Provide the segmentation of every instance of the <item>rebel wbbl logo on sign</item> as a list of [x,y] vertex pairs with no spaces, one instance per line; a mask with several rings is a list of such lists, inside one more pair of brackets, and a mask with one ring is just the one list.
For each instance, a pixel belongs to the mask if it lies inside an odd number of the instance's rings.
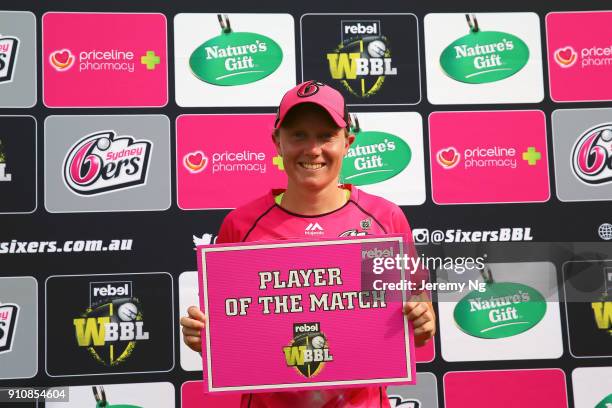
[[303,80],[317,78],[339,89],[346,96],[348,104],[415,104],[420,100],[418,37],[417,21],[415,16],[407,14],[385,15],[366,14],[360,15],[306,14],[302,19]]
[[47,372],[51,375],[68,375],[168,371],[173,365],[173,321],[171,300],[172,296],[172,278],[164,273],[145,274],[53,276],[47,280]]
[[3,36],[0,33],[0,83],[13,81],[13,72],[18,51],[19,41],[17,37]]
[[19,309],[19,305],[7,303],[4,304],[0,303],[0,354],[10,352],[12,348],[15,333],[15,329],[18,317]]
[[137,140],[131,136],[119,136],[113,131],[104,131],[86,136],[76,144],[68,154],[64,162],[64,179],[67,185],[73,192],[83,195],[92,195],[141,185],[146,183],[146,179],[150,153],[153,143],[147,140]]
[[330,352],[328,342],[325,334],[320,331],[320,323],[315,322],[313,323],[297,323],[293,325],[293,338],[289,345],[283,348],[286,362],[288,367],[293,367],[303,376],[307,378],[313,377],[320,373],[326,363],[333,361],[333,357]]
[[583,182],[587,184],[594,185],[612,182],[612,123],[607,123],[590,129],[584,132],[578,139],[573,148],[572,155],[572,168],[575,175]]

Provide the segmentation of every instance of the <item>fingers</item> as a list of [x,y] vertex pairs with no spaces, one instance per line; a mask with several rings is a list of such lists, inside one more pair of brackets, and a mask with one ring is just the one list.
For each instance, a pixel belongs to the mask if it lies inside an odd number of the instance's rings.
[[415,328],[413,333],[415,337],[417,337],[422,340],[426,341],[433,337],[435,334],[436,329],[435,326],[435,322],[431,321],[426,322],[426,323],[419,327]]
[[201,352],[201,337],[197,336],[198,337],[192,336],[184,336],[183,339],[184,343],[191,349],[197,352]]
[[193,319],[203,322],[207,321],[206,320],[206,316],[198,307],[194,306],[190,306],[187,311],[189,316]]
[[205,327],[207,320],[206,315],[201,312],[197,307],[191,306],[188,310],[188,316],[181,317],[180,322],[181,326],[192,329],[203,330]]
[[425,302],[405,302],[403,311],[411,322],[418,318],[429,310]]
[[415,329],[425,325],[425,324],[430,322],[434,323],[434,318],[429,310],[426,310],[425,312],[418,317],[411,322],[413,322],[413,326]]

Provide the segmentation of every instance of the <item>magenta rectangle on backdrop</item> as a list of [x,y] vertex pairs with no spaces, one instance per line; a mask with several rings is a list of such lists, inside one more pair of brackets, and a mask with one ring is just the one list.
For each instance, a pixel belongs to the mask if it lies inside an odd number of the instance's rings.
[[378,237],[358,238],[341,238],[332,240],[267,242],[203,246],[198,246],[198,261],[201,309],[208,315],[208,324],[203,335],[203,354],[204,380],[207,392],[250,392],[364,386],[371,384],[414,384],[416,378],[412,327],[402,313],[402,300],[406,299],[407,292],[385,292],[373,289],[372,280],[381,277],[385,280],[397,281],[410,279],[410,274],[402,267],[385,270],[384,274],[372,274],[373,258],[408,254],[406,245],[410,242],[405,235],[398,234]]

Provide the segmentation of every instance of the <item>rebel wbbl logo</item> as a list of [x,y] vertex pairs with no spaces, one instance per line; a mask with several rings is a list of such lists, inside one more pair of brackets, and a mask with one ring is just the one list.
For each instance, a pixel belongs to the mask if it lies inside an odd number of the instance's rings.
[[19,310],[19,306],[11,303],[0,304],[0,354],[10,352],[12,348],[14,339],[15,329],[18,317]]
[[293,325],[293,338],[289,345],[283,348],[287,365],[289,367],[293,367],[303,376],[309,378],[314,376],[320,373],[326,363],[333,361],[333,357],[330,353],[327,339],[320,329],[320,323],[316,322],[312,323],[297,323]]
[[13,78],[13,73],[18,50],[19,41],[16,37],[2,36],[0,33],[0,84],[6,82],[11,82]]
[[387,76],[394,76],[398,74],[397,68],[393,66],[393,61],[390,40],[382,34],[381,21],[377,20],[343,20],[340,25],[341,33],[341,42],[334,51],[327,54],[331,78],[337,80],[352,94],[358,97],[367,98],[377,93],[383,85]]
[[66,185],[74,192],[81,195],[91,195],[143,185],[146,181],[149,159],[153,144],[147,140],[137,140],[131,136],[118,136],[113,130],[89,134],[74,145],[64,160],[63,173]]
[[595,185],[612,182],[612,123],[601,124],[584,132],[573,147],[571,160],[573,173],[583,182],[590,185]]
[[76,339],[78,346],[86,349],[97,362],[106,366],[115,366],[126,361],[140,342],[149,340],[149,334],[145,328],[143,308],[138,298],[133,296],[133,285],[131,281],[114,281],[110,282],[90,282],[90,306],[78,317],[73,319]]

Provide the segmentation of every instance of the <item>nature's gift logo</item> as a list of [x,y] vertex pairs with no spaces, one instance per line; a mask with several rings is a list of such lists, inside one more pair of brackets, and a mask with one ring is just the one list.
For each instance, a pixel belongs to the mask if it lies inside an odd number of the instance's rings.
[[17,322],[19,310],[19,306],[11,303],[0,303],[0,354],[10,352],[14,341],[15,329]]
[[451,147],[445,149],[439,150],[435,157],[437,161],[443,168],[448,169],[455,167],[459,162],[461,156],[460,155],[455,148],[451,146]]
[[577,59],[577,54],[571,46],[566,47],[557,49],[554,53],[554,60],[560,67],[564,68],[568,68],[574,65]]
[[404,170],[410,162],[412,157],[412,151],[406,142],[399,137],[389,133],[378,131],[365,131],[355,130],[356,140],[349,150],[343,161],[341,176],[341,181],[360,186],[378,183],[390,179]]
[[13,78],[13,74],[18,51],[19,41],[17,37],[3,36],[0,33],[0,84],[4,83],[11,82]]
[[331,77],[338,81],[353,95],[363,98],[369,97],[379,92],[387,76],[398,75],[397,68],[393,66],[393,62],[389,39],[382,35],[380,20],[342,20],[341,25],[341,42],[333,52],[327,53],[327,57]]
[[205,169],[208,163],[208,157],[201,151],[196,151],[191,153],[186,154],[183,159],[183,163],[186,169],[191,173],[198,173]]
[[227,86],[242,85],[258,81],[268,76],[277,70],[283,60],[283,53],[281,48],[274,40],[261,34],[246,32],[233,32],[230,26],[228,17],[223,18],[218,15],[222,28],[222,33],[218,36],[208,40],[195,49],[189,60],[190,67],[194,75],[201,80],[214,85]]
[[544,316],[547,308],[545,299],[537,290],[522,284],[505,282],[487,284],[484,292],[472,291],[458,302],[454,310],[454,319],[460,329],[471,336],[488,339],[496,339],[510,337],[525,332],[539,323]]
[[52,67],[59,71],[66,71],[71,68],[75,61],[75,58],[71,51],[67,49],[63,49],[52,52],[49,57],[49,61]]
[[612,182],[612,123],[606,123],[587,130],[579,137],[572,150],[571,163],[573,172],[578,179],[587,184],[592,185],[596,185]]
[[90,304],[83,314],[73,320],[77,345],[86,349],[94,360],[103,365],[109,367],[116,366],[128,360],[139,342],[149,340],[149,334],[145,329],[144,317],[139,299],[133,296],[133,284],[129,281],[111,282],[90,282]]
[[99,388],[94,386],[92,387],[96,404],[96,408],[142,408],[144,407],[134,405],[124,404],[111,404],[107,399],[105,389],[101,386]]
[[611,393],[599,402],[594,408],[612,408],[612,393]]
[[481,31],[475,18],[470,19],[466,14],[470,28],[470,33],[454,41],[444,49],[440,56],[440,64],[444,72],[451,78],[458,81],[471,84],[491,83],[505,79],[519,72],[527,63],[529,59],[529,49],[525,42],[513,34],[495,31]]
[[75,144],[65,158],[63,166],[63,174],[66,185],[74,192],[81,195],[92,195],[146,184],[148,166],[153,143],[147,140],[137,140],[131,136],[118,136],[113,130],[98,132],[86,136]]
[[320,373],[326,363],[333,361],[333,357],[330,353],[328,342],[326,337],[320,330],[320,323],[316,322],[312,323],[297,323],[293,325],[293,338],[289,345],[283,349],[287,366],[295,368],[299,374],[307,378],[313,377]]

